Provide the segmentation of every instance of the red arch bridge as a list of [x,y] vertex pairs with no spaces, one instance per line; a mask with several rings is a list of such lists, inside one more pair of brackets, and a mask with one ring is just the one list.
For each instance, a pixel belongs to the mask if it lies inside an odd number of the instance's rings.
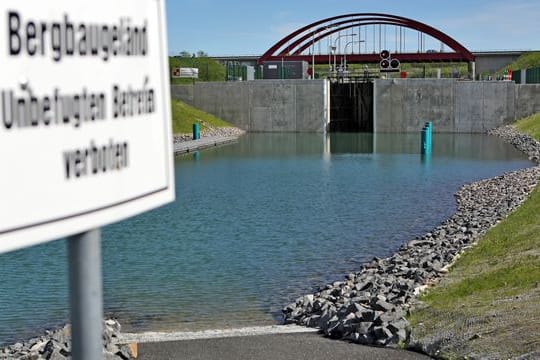
[[[456,40],[444,33],[426,24],[414,20],[399,16],[377,13],[354,13],[336,16],[320,20],[305,26],[284,37],[267,50],[258,60],[259,65],[269,62],[298,61],[304,61],[310,64],[326,64],[335,71],[338,63],[342,65],[352,64],[381,63],[381,66],[390,65],[381,62],[381,54],[388,55],[387,61],[395,60],[391,64],[398,67],[400,62],[415,62],[419,63],[434,62],[468,62],[471,75],[474,79],[475,65],[475,56]],[[385,49],[389,54],[384,53]]]

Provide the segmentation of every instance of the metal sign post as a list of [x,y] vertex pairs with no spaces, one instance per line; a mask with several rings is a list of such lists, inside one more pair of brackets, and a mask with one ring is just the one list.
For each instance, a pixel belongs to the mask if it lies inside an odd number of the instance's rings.
[[103,313],[100,227],[117,222],[174,201],[175,193],[170,97],[165,16],[165,0],[55,0],[54,4],[36,0],[2,0],[0,4],[0,73],[0,170],[5,176],[0,176],[0,254],[68,236],[70,297],[73,360],[101,359],[103,355],[102,323]]
[[71,236],[67,239],[68,248],[70,300],[72,331],[72,358],[79,360],[90,360],[101,359],[103,351],[102,329],[103,309],[101,273],[101,229],[96,229]]

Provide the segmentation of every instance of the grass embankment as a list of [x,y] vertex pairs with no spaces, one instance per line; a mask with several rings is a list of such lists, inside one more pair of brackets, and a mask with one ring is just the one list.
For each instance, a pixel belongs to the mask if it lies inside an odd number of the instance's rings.
[[516,123],[515,125],[521,132],[526,133],[533,137],[540,142],[540,113],[537,113],[521,120]]
[[199,123],[201,132],[207,129],[222,127],[229,127],[233,126],[229,123],[203,111],[197,109],[181,101],[175,99],[171,99],[173,130],[173,134],[188,133],[192,133],[192,124]]
[[[428,306],[412,314],[410,319],[414,329],[415,338],[427,337],[438,338],[439,355],[444,358],[462,358],[468,354],[487,355],[491,358],[508,358],[522,354],[536,352],[540,353],[540,185],[531,195],[528,201],[490,231],[472,248],[459,258],[447,276],[436,286],[420,298]],[[540,140],[540,113],[516,123],[518,128],[531,134]]]

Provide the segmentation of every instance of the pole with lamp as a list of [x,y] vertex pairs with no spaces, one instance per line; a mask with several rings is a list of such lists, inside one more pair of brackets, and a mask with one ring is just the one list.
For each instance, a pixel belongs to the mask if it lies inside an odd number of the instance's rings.
[[[312,77],[314,80],[315,76],[315,34],[318,33],[328,30],[334,27],[336,25],[330,25],[323,27],[319,28],[312,33],[313,38],[312,39],[312,71],[313,69]],[[329,55],[328,53],[329,59],[328,57],[329,71],[331,68],[331,52],[332,54],[334,50],[335,52],[335,47],[328,45]],[[320,54],[320,39],[319,41],[319,56]],[[329,45],[331,42],[331,34],[330,32],[330,36]],[[325,35],[329,35],[324,33],[323,38]]]
[[349,34],[342,34],[337,37],[334,42],[334,46],[332,47],[334,54],[334,66],[333,71],[335,75],[336,73],[336,51],[337,41],[342,37],[350,36],[352,37],[357,35],[356,33],[353,33]]
[[[331,56],[335,50],[335,48],[331,46],[332,40],[332,34],[333,33],[329,32],[324,34],[322,37],[325,37],[329,35],[330,35],[328,39],[328,58],[329,72],[333,71],[332,70],[331,61]],[[330,25],[319,29],[315,32],[320,32],[328,30],[336,26],[334,25]],[[314,61],[314,59],[311,60]],[[314,38],[313,41],[314,43]]]
[[365,40],[355,40],[347,42],[344,48],[344,68],[346,71],[347,67],[347,61],[346,57],[347,53],[347,49],[348,45],[352,44],[359,43],[359,44],[365,42]]
[[329,46],[329,70],[333,73],[335,72],[335,68],[331,66],[331,55],[335,55],[336,48],[333,46]]

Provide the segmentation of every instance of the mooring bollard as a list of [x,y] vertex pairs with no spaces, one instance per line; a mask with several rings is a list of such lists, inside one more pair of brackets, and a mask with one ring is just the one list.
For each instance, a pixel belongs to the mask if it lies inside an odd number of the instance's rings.
[[424,126],[421,131],[421,153],[424,154],[426,153],[427,147],[427,130]]
[[199,124],[197,123],[193,123],[193,140],[196,140],[200,138]]
[[422,128],[421,133],[421,153],[424,154],[431,154],[432,148],[432,122],[426,122],[424,127]]
[[428,134],[427,132],[428,137],[428,141],[429,151],[431,154],[432,146],[432,127],[433,129],[432,122],[430,121],[425,123],[428,128]]

